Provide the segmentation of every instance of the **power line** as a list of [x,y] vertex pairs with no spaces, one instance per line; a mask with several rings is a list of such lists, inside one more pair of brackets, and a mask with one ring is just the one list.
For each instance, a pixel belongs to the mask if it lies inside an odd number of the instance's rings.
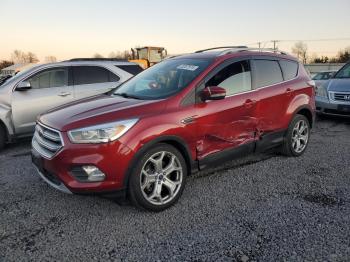
[[250,45],[257,45],[261,46],[261,44],[272,43],[275,45],[276,43],[281,42],[300,42],[298,41],[305,42],[310,42],[327,41],[350,41],[350,38],[323,38],[321,39],[299,39],[289,40],[291,39],[273,40],[261,41],[253,43],[247,44]]

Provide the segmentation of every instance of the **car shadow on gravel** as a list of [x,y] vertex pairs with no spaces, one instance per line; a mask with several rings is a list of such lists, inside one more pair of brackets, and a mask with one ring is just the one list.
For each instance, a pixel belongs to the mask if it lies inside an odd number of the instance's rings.
[[0,156],[9,156],[13,157],[30,155],[31,143],[31,138],[23,138],[25,139],[20,139],[17,141],[13,143],[7,144],[3,150],[1,151],[0,152]]

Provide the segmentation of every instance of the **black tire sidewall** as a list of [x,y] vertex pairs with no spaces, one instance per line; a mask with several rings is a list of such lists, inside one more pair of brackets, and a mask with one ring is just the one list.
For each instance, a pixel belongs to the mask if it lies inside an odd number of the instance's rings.
[[[158,212],[166,209],[176,203],[181,196],[186,184],[187,172],[188,172],[186,162],[184,158],[180,152],[174,147],[170,145],[166,144],[157,144],[152,147],[141,155],[139,161],[137,161],[136,165],[132,173],[131,171],[130,178],[128,188],[128,193],[131,200],[135,205],[141,208],[152,211]],[[147,201],[144,196],[141,189],[140,184],[140,176],[143,166],[150,156],[160,151],[166,151],[174,154],[178,158],[183,169],[183,173],[182,184],[180,189],[178,193],[173,200],[163,205],[155,205]]]
[[[286,154],[291,156],[295,156],[297,157],[302,155],[306,150],[309,144],[310,139],[310,135],[311,129],[309,121],[304,115],[301,115],[297,114],[293,119],[289,126],[286,137],[285,138],[285,150],[284,150]],[[293,130],[297,122],[301,121],[299,120],[303,120],[307,123],[308,127],[308,140],[306,146],[302,152],[299,152],[299,153],[294,150],[292,146],[292,138]]]
[[6,139],[6,132],[2,126],[1,125],[0,123],[0,150],[1,150],[5,147]]

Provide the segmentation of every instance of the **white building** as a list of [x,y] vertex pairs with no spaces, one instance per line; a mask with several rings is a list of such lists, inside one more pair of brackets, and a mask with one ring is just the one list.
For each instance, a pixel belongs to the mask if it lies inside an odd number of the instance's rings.
[[12,75],[12,76],[19,72],[34,66],[36,64],[32,63],[18,63],[2,69],[0,75],[3,76],[8,75]]

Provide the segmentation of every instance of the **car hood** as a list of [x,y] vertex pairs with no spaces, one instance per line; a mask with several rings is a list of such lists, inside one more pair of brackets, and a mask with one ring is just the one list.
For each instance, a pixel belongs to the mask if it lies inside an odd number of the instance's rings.
[[328,91],[343,92],[349,92],[350,90],[350,79],[331,79],[330,81],[329,79],[328,85],[327,87]]
[[164,100],[140,100],[125,98],[117,96],[105,95],[101,95],[90,98],[77,101],[51,110],[39,117],[39,122],[52,128],[62,131],[66,131],[74,129],[126,119],[137,118],[153,113],[160,112],[165,108]]

